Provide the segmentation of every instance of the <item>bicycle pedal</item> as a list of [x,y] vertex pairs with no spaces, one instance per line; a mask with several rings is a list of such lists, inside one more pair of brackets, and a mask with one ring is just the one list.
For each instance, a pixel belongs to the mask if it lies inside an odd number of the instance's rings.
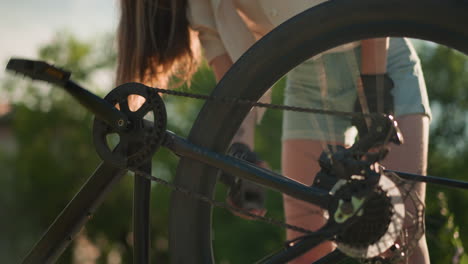
[[263,188],[256,184],[246,180],[238,179],[235,184],[235,185],[230,188],[228,192],[228,197],[232,200],[233,204],[241,208],[249,210],[254,209],[264,209],[265,199],[265,191]]
[[11,58],[7,64],[6,69],[14,72],[28,77],[34,80],[40,80],[59,85],[63,85],[65,83],[70,79],[71,72],[66,71],[53,66],[43,61],[39,61],[24,59],[15,58]]

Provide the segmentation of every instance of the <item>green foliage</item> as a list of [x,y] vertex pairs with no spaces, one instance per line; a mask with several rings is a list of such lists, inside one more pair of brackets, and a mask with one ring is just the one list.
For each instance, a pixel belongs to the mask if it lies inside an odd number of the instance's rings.
[[[435,199],[436,203],[428,203],[426,211],[427,215],[426,226],[429,231],[426,234],[430,250],[431,259],[439,261],[441,263],[453,263],[452,258],[461,258],[464,252],[464,250],[459,232],[459,226],[454,223],[454,215],[448,207],[448,201],[446,195],[442,192],[438,192],[436,197],[432,197],[428,200],[433,200]],[[457,218],[459,213],[457,212]],[[436,249],[438,250],[431,250]]]
[[72,78],[76,81],[90,81],[92,74],[96,73],[100,70],[106,69],[108,70],[114,67],[116,59],[116,53],[112,48],[114,39],[113,35],[105,35],[93,42],[85,42],[78,39],[70,33],[65,31],[57,32],[55,39],[51,43],[40,48],[38,56],[44,60],[50,61],[59,66],[72,72],[73,73]]
[[[466,140],[468,136],[468,106],[467,102],[468,94],[468,77],[465,73],[468,69],[468,60],[466,56],[452,49],[442,46],[426,46],[421,47],[420,54],[434,117],[431,124],[430,143],[430,148],[428,160],[428,174],[455,179],[468,180],[468,173],[466,161],[468,157],[468,145]],[[426,218],[428,234],[427,235],[431,256],[434,263],[452,263],[451,257],[462,254],[465,261],[468,255],[462,251],[468,248],[468,229],[465,225],[468,221],[468,212],[465,207],[468,196],[466,191],[455,190],[428,185],[427,194],[427,205]]]
[[431,128],[431,148],[438,148],[434,153],[440,153],[445,156],[450,155],[457,155],[466,151],[466,139],[468,136],[468,129],[467,125],[468,121],[468,76],[465,75],[468,70],[468,61],[465,55],[444,46],[438,46],[435,48],[425,47],[421,53],[421,59],[423,63],[427,86],[434,112],[435,118],[435,125],[433,124]]

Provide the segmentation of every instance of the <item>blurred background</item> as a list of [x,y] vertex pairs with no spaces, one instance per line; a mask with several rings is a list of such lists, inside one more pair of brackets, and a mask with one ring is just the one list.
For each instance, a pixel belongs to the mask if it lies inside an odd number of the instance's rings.
[[[100,162],[92,143],[92,116],[59,89],[46,84],[32,82],[1,71],[0,76],[0,263],[18,263],[97,166]],[[114,34],[118,19],[118,1],[62,0],[33,1],[20,0],[0,2],[0,31],[2,38],[0,42],[0,63],[5,66],[11,56],[46,60],[73,72],[72,79],[103,97],[112,87],[116,59]],[[467,128],[468,118],[468,61],[466,56],[442,46],[416,40],[416,46],[422,62],[434,116],[431,126],[430,150],[428,174],[468,180],[468,132]],[[96,214],[61,258],[59,263],[131,263],[131,224],[133,176],[127,175],[108,196]],[[465,250],[468,244],[468,192],[429,187],[427,198],[427,233],[432,263],[468,263],[468,256]],[[215,224],[223,223],[224,229],[216,229],[216,243],[216,258],[221,263],[251,263],[282,245],[285,231],[260,223],[239,220],[228,212],[215,209]],[[156,263],[168,263],[167,218],[170,189],[154,184],[152,194],[152,260]],[[268,110],[256,133],[256,149],[275,171],[280,171],[281,112]],[[196,100],[168,96],[164,99],[167,105],[169,121],[168,128],[180,135],[186,136],[201,105]],[[177,157],[161,149],[154,158],[153,175],[171,180],[177,165]],[[205,63],[196,75],[190,88],[184,86],[178,89],[208,94],[215,85],[214,76]],[[269,192],[268,199],[269,216],[283,219],[281,195]],[[279,81],[273,89],[273,103],[281,103],[284,81]],[[262,236],[262,242],[253,239]],[[219,194],[226,191],[220,186]]]

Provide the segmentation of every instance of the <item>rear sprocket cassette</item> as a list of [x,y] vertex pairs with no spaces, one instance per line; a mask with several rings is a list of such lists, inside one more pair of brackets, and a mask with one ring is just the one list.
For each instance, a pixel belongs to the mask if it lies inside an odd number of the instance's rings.
[[[395,185],[388,177],[381,175],[378,185],[367,195],[364,203],[357,213],[357,217],[354,221],[343,233],[336,237],[337,246],[342,251],[348,255],[355,258],[366,259],[378,256],[390,248],[398,238],[398,234],[402,230],[405,212],[403,201],[399,190]],[[366,181],[348,181],[340,180],[332,190],[333,194],[339,197],[345,195],[345,199],[349,194],[354,195],[355,191]]]
[[[359,216],[341,235],[336,237],[337,247],[343,252],[349,256],[360,259],[362,263],[400,263],[412,254],[413,250],[424,233],[424,205],[415,189],[415,184],[401,179],[397,175],[390,173],[385,173],[380,176],[380,181],[368,197],[362,208],[362,212]],[[350,183],[340,179],[331,192],[336,195],[340,195],[348,189],[356,188],[356,186],[351,186]]]

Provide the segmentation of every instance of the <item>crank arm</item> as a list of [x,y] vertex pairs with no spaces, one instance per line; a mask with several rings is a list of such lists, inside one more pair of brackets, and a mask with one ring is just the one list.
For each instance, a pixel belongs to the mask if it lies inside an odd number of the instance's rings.
[[53,66],[43,61],[37,61],[24,59],[12,58],[7,64],[6,69],[25,76],[35,80],[39,80],[55,84],[61,87],[81,104],[99,118],[118,131],[127,129],[128,121],[126,116],[105,100],[88,91],[69,79],[71,74],[71,73]]

